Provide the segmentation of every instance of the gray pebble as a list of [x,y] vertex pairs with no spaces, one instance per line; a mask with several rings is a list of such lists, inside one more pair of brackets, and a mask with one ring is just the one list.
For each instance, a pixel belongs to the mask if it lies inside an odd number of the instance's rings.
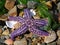
[[24,9],[22,8],[26,7],[26,5],[20,4],[16,6],[20,9]]
[[43,45],[45,45],[45,43],[40,44]]
[[55,42],[57,42],[57,45],[60,45],[60,39],[59,39]]
[[4,39],[0,39],[0,41],[2,44],[5,40]]
[[56,42],[51,42],[53,43],[49,43],[46,45],[56,45]]
[[3,39],[9,39],[9,36],[1,36],[0,38]]
[[28,1],[27,6],[29,8],[35,8],[35,7],[37,3],[33,1]]

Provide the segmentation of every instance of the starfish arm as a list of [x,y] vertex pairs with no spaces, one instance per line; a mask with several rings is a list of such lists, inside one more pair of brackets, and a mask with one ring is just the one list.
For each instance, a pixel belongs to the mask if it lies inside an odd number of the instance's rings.
[[31,32],[39,36],[48,36],[49,34],[49,33],[42,30],[39,30],[34,27],[32,27],[30,28],[30,32]]
[[44,19],[34,19],[33,23],[34,21],[34,25],[39,26],[44,26],[48,25],[48,21]]
[[31,18],[30,11],[29,9],[24,9],[24,18],[26,19],[30,19]]
[[11,39],[14,40],[14,36],[15,37],[19,35],[24,34],[27,30],[27,26],[26,25],[22,25],[22,26],[13,32],[11,34]]
[[18,17],[9,16],[8,19],[13,21],[17,21],[21,23],[23,23],[25,21],[22,17],[18,16]]

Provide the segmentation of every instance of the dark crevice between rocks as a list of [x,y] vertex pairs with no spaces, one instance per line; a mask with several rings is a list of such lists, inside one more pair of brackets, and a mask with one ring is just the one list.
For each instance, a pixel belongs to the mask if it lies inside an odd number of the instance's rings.
[[6,25],[5,21],[0,20],[0,26],[5,26]]

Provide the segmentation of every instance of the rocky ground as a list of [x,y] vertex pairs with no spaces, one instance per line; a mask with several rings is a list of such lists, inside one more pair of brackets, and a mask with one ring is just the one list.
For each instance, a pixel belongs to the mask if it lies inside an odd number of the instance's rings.
[[50,35],[45,37],[39,37],[36,35],[32,33],[28,33],[27,35],[27,33],[20,36],[18,36],[14,39],[16,40],[14,41],[10,39],[11,28],[10,30],[8,29],[2,30],[0,27],[0,45],[10,44],[10,45],[14,44],[15,45],[60,45],[60,30],[56,30],[58,31],[56,32],[52,30],[49,31]]

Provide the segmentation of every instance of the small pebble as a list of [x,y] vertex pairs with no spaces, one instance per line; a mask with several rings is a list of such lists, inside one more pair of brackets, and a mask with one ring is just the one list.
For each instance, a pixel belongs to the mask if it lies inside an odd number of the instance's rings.
[[0,38],[0,42],[3,43],[4,41],[5,40]]
[[60,24],[60,12],[56,15],[58,15],[58,21]]
[[17,28],[21,27],[21,23],[18,22],[14,25],[14,29],[19,29]]
[[59,40],[60,38],[60,30],[57,30],[57,34]]
[[15,5],[10,11],[9,9],[8,15],[11,16],[17,16],[17,7]]
[[39,43],[37,43],[37,45],[42,45]]
[[10,10],[14,7],[15,1],[16,0],[6,0],[5,7],[6,9]]
[[23,17],[24,13],[23,11],[19,13],[19,16]]
[[13,40],[9,39],[5,40],[4,43],[6,43],[8,45],[12,45],[13,44]]
[[4,35],[9,35],[9,30],[8,29],[6,30],[1,34]]
[[43,45],[47,45],[44,43],[40,44]]
[[29,8],[35,8],[37,3],[37,2],[32,1],[28,1],[27,6]]
[[45,43],[49,43],[55,40],[56,38],[56,33],[52,30],[49,31],[50,35],[45,37],[44,41]]
[[60,2],[58,3],[57,4],[57,8],[59,11],[60,14]]
[[17,40],[21,40],[22,37],[20,36],[18,36],[14,39]]
[[2,29],[0,27],[0,35],[2,33]]
[[30,37],[30,38],[34,35],[31,33],[23,35],[27,38]]
[[26,38],[27,42],[28,45],[31,45],[32,43],[32,39],[30,38]]
[[37,43],[37,39],[35,38],[33,39],[32,40],[32,45],[36,45]]
[[52,7],[51,2],[52,1],[47,1],[45,4],[49,7],[47,8],[51,8]]
[[60,45],[60,39],[59,39],[55,42],[57,42],[57,45]]
[[57,45],[56,42],[50,42],[52,43],[48,43],[47,45]]
[[22,40],[18,40],[14,42],[14,45],[27,45],[27,42],[25,38],[20,39]]
[[34,15],[33,18],[36,19],[40,19],[39,15]]
[[26,7],[26,6],[27,5],[20,4],[16,6],[20,9],[22,9]]
[[33,34],[31,38],[33,39],[34,38],[38,38],[38,36],[34,34]]
[[31,9],[30,8],[30,12],[32,16],[36,15],[36,14],[35,10]]
[[0,38],[0,39],[5,40],[6,39],[5,36],[2,35]]
[[0,20],[5,21],[9,18],[8,17],[7,15],[1,15],[0,18]]

